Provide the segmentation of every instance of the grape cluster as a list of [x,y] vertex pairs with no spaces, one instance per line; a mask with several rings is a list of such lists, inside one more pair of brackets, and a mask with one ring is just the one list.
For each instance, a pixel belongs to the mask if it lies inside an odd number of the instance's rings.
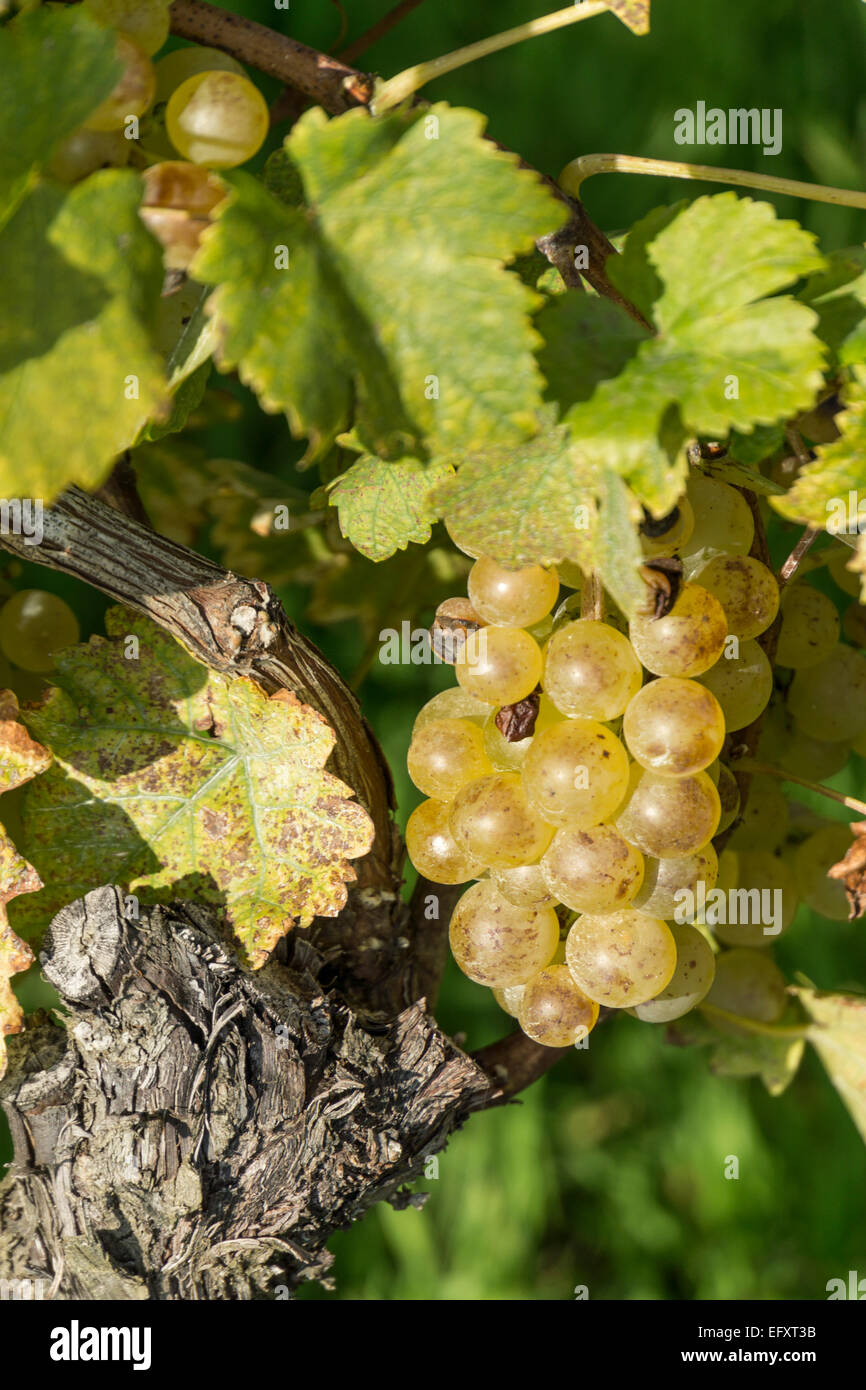
[[[739,790],[731,769],[721,759],[728,735],[753,723],[767,707],[774,690],[772,667],[758,640],[776,621],[781,596],[773,572],[751,554],[755,526],[748,503],[737,489],[696,472],[666,530],[645,540],[645,555],[674,557],[679,581],[665,603],[628,623],[612,604],[606,622],[581,613],[578,593],[557,604],[561,581],[580,586],[576,567],[508,569],[458,543],[472,558],[462,644],[453,656],[458,685],[433,697],[417,715],[408,756],[409,776],[427,799],[411,814],[405,835],[409,855],[419,874],[450,886],[476,880],[460,897],[450,923],[451,948],[458,966],[474,981],[488,986],[529,1037],[550,1047],[578,1043],[595,1024],[600,1007],[629,1010],[643,1021],[669,1023],[705,1000],[722,1028],[728,1015],[776,1020],[785,1005],[784,981],[768,950],[773,940],[760,913],[737,921],[702,908],[713,889],[780,890],[777,898],[745,901],[782,903],[780,930],[788,929],[800,897],[830,916],[839,915],[841,886],[823,877],[848,833],[844,826],[821,827],[803,843],[794,874],[778,854],[788,809],[776,782],[757,778],[746,816],[719,858],[712,839],[739,817]],[[823,594],[797,583],[785,594],[779,654],[796,672],[786,707],[797,737],[831,745],[866,729],[866,658],[838,640]]]

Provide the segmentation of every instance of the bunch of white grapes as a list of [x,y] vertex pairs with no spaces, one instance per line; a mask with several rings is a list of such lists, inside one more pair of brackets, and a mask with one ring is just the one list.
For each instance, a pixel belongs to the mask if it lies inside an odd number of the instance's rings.
[[[751,554],[755,519],[737,489],[695,472],[665,534],[644,542],[648,556],[675,555],[682,563],[681,582],[669,612],[626,620],[614,610],[606,621],[581,616],[574,594],[560,603],[560,580],[579,588],[577,567],[506,569],[485,555],[475,555],[461,611],[465,639],[454,661],[458,685],[431,698],[416,719],[408,756],[409,776],[427,798],[408,819],[407,852],[420,875],[443,885],[475,881],[459,899],[450,922],[451,949],[458,965],[470,979],[492,988],[499,1003],[535,1042],[559,1048],[581,1043],[604,1007],[629,1010],[643,1020],[667,1024],[706,1000],[720,1020],[729,1015],[774,1021],[785,1008],[785,982],[767,949],[775,938],[762,921],[718,922],[711,932],[696,906],[716,887],[781,890],[781,931],[788,928],[799,903],[796,877],[778,855],[781,793],[772,779],[756,779],[748,815],[719,859],[711,841],[739,816],[738,782],[720,757],[727,735],[744,729],[762,714],[774,690],[773,669],[757,639],[772,627],[781,603],[774,573]],[[866,658],[840,644],[835,606],[818,591],[797,582],[785,595],[778,661],[796,671],[786,705],[798,738],[826,746],[866,730]],[[841,886],[823,878],[845,826],[828,827],[834,844],[804,843],[824,885],[845,900]]]

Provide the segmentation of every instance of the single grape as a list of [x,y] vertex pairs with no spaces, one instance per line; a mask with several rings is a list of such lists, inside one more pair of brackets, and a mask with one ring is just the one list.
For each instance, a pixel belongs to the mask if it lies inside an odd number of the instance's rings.
[[767,1023],[775,1022],[784,1011],[786,999],[785,980],[772,958],[765,952],[744,948],[721,951],[715,961],[715,977],[706,998],[707,1004],[739,1017]]
[[849,906],[843,883],[827,877],[828,869],[843,859],[853,842],[849,824],[840,822],[824,826],[806,839],[797,849],[794,861],[794,869],[798,892],[806,904],[816,912],[831,920],[848,920]]
[[69,606],[59,597],[41,590],[29,589],[16,592],[0,609],[0,650],[15,665],[29,672],[46,672],[54,670],[54,657],[59,650],[77,643],[80,636],[78,620]]
[[571,719],[556,723],[534,737],[523,766],[524,787],[530,801],[548,821],[555,825],[566,825],[572,828],[588,828],[606,820],[618,807],[628,786],[629,770],[628,756],[620,740],[601,723],[586,719]]
[[482,730],[470,720],[456,719],[441,719],[428,722],[411,742],[407,757],[409,775],[415,786],[427,796],[442,801],[451,801],[464,785],[491,774],[493,770],[485,751]]
[[485,622],[525,628],[541,621],[551,610],[559,592],[559,582],[556,571],[535,565],[518,569],[509,569],[499,565],[489,557],[481,556],[473,565],[468,578],[468,595],[472,606]]
[[576,591],[578,596],[582,590],[584,580],[582,568],[574,561],[565,559],[557,563],[557,570],[561,585]]
[[212,70],[198,73],[186,79],[170,96],[166,111],[166,128],[173,145],[185,159],[214,168],[229,168],[245,162],[257,153],[269,130],[268,107],[259,89],[247,78],[231,72]]
[[756,775],[750,781],[748,797],[740,823],[728,842],[731,850],[761,850],[773,852],[779,849],[786,838],[789,826],[788,804],[779,781],[774,778]]
[[747,554],[751,548],[754,536],[754,520],[746,499],[735,488],[692,469],[686,486],[686,495],[693,508],[696,525],[681,552],[684,565],[692,573],[716,553]]
[[505,900],[488,880],[475,884],[462,895],[451,918],[449,935],[452,953],[459,968],[474,982],[501,989],[525,983],[551,962],[559,941],[559,921],[552,907],[520,908]]
[[153,67],[147,55],[134,43],[122,34],[116,36],[116,56],[122,67],[122,73],[116,85],[84,123],[86,129],[101,132],[121,130],[130,116],[140,116],[151,105],[154,96],[155,82]]
[[746,555],[725,554],[716,556],[698,571],[696,576],[698,584],[713,594],[723,608],[729,633],[743,640],[757,637],[771,626],[779,609],[779,589],[774,574],[756,558]]
[[187,162],[167,160],[155,164],[144,171],[142,177],[144,189],[140,213],[143,222],[164,248],[164,265],[171,270],[187,270],[199,246],[202,232],[209,224],[211,211],[226,197],[227,189],[216,176],[201,166]]
[[759,755],[763,761],[814,782],[823,782],[843,768],[849,759],[850,741],[825,742],[803,731],[790,716],[784,705],[778,702],[769,707],[762,725],[759,744]]
[[738,816],[740,808],[740,795],[739,786],[734,775],[726,765],[720,763],[717,789],[720,799],[721,813],[719,823],[715,834],[720,834],[730,826]]
[[227,71],[246,77],[243,67],[231,56],[216,48],[194,45],[175,50],[159,60],[155,65],[156,88],[155,99],[156,104],[166,103],[174,91],[187,79],[206,71]]
[[643,856],[610,825],[598,825],[589,829],[562,829],[557,831],[541,862],[542,873],[551,892],[558,901],[575,911],[594,913],[605,913],[623,907],[635,896],[643,880],[644,866]]
[[54,153],[48,166],[48,172],[56,179],[65,184],[74,184],[100,168],[124,166],[128,161],[132,150],[132,142],[127,140],[121,130],[99,131],[82,128],[75,131],[62,142]]
[[548,888],[539,864],[530,864],[507,869],[492,869],[489,877],[503,897],[516,906],[529,907],[549,905],[555,901]]
[[773,690],[773,672],[770,662],[756,640],[739,642],[737,655],[723,654],[713,667],[698,678],[699,682],[713,693],[722,709],[727,733],[747,727],[762,713],[769,701]]
[[[708,908],[705,919],[719,940],[730,946],[769,947],[789,927],[796,913],[798,902],[794,875],[781,859],[767,851],[740,851],[736,852],[739,875],[738,886],[727,891],[724,912],[718,912],[712,907]],[[716,921],[716,916],[727,916],[727,921]]]
[[866,607],[857,601],[848,605],[842,618],[841,630],[848,642],[862,649],[866,648]]
[[694,681],[675,677],[663,677],[649,683],[637,693],[627,707],[623,722],[623,736],[631,754],[642,767],[669,777],[683,777],[702,771],[720,755],[725,735],[725,722],[721,707],[711,691]]
[[633,1007],[654,997],[669,984],[676,966],[676,947],[671,931],[665,922],[629,908],[602,915],[584,915],[578,918],[570,929],[566,942],[566,964],[576,983],[592,1000],[615,1008]]
[[858,756],[866,758],[866,727],[851,743],[851,748]]
[[783,592],[781,602],[781,622],[776,657],[778,664],[795,669],[811,667],[828,658],[835,647],[840,635],[840,619],[835,604],[823,593],[803,583],[789,584]]
[[412,730],[412,739],[428,722],[445,718],[454,718],[469,719],[481,725],[495,708],[491,705],[479,700],[465,691],[459,685],[450,687],[433,696],[419,711]]
[[540,648],[531,636],[522,629],[503,626],[486,626],[467,638],[455,666],[457,680],[464,690],[479,699],[499,706],[518,702],[534,691],[541,677],[542,659]]
[[517,1020],[520,1000],[525,989],[525,985],[521,984],[507,987],[503,989],[496,988],[492,991],[497,1002],[503,1010]]
[[545,695],[540,697],[538,713],[532,735],[514,742],[507,741],[495,722],[499,711],[494,709],[488,716],[483,726],[485,751],[495,771],[517,771],[521,770],[535,737],[553,724],[562,722],[565,718]]
[[589,619],[579,619],[559,629],[551,638],[546,651],[543,682],[545,691],[556,706],[565,714],[606,721],[618,718],[643,681],[640,663],[626,638],[609,625]]
[[818,664],[797,672],[788,694],[788,706],[802,731],[812,737],[825,742],[851,741],[866,727],[866,656],[850,647],[839,643],[827,659]]
[[669,523],[666,529],[656,534],[648,534],[647,530],[657,531],[660,523],[650,523],[648,528],[642,528],[640,537],[641,547],[644,555],[649,557],[662,555],[669,556],[681,551],[692,535],[695,525],[695,515],[691,504],[687,497],[683,495],[679,500],[669,517],[663,519]]
[[550,842],[554,831],[527,801],[519,774],[506,773],[492,775],[463,787],[454,800],[450,818],[450,826],[456,842],[467,855],[489,868],[512,868],[537,862]]
[[537,974],[524,986],[518,1003],[517,1016],[522,1031],[535,1042],[549,1047],[567,1047],[587,1036],[598,1019],[599,1005],[587,997],[574,981],[566,964],[552,964]]
[[719,795],[710,778],[703,772],[688,777],[672,778],[648,771],[635,763],[631,768],[629,786],[626,797],[615,818],[616,827],[625,838],[644,853],[660,858],[673,858],[691,854],[704,848],[716,832],[721,812]]
[[830,556],[827,565],[830,574],[836,584],[847,594],[859,599],[861,592],[860,575],[848,568],[849,564],[855,557],[855,553],[851,548],[841,544]]
[[716,599],[699,585],[684,584],[673,606],[665,616],[657,618],[636,616],[628,627],[631,643],[638,658],[647,669],[657,675],[691,677],[708,670],[718,659],[724,650],[728,627],[724,611]]
[[675,943],[677,958],[674,973],[666,987],[650,1000],[635,1006],[632,1013],[643,1021],[653,1023],[666,1023],[683,1016],[696,1007],[706,996],[712,985],[715,973],[715,958],[712,948],[698,928],[685,924],[671,923],[670,930]]
[[83,8],[102,26],[118,30],[138,45],[147,56],[153,55],[167,40],[169,32],[169,0],[84,0]]
[[698,897],[699,884],[703,883],[706,895],[715,887],[718,875],[718,860],[713,845],[707,844],[703,849],[686,856],[664,859],[647,856],[644,865],[644,879],[640,889],[630,905],[657,918],[681,921],[692,920],[682,913],[683,900],[676,895],[685,890]]
[[408,856],[418,873],[432,882],[443,884],[460,884],[478,876],[484,871],[483,867],[462,851],[455,842],[449,826],[450,804],[428,800],[421,803],[411,814],[406,826],[405,839]]

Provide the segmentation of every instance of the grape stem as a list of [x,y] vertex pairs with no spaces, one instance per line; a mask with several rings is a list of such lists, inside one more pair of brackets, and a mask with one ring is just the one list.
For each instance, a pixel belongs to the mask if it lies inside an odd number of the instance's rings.
[[792,578],[820,532],[812,527],[806,527],[795,546],[781,567],[777,578],[780,589],[784,587]]
[[732,185],[860,209],[866,209],[866,192],[815,184],[769,175],[713,166],[619,154],[591,154],[578,157],[566,166],[559,178],[560,187],[571,196],[578,197],[585,180],[596,174],[613,172],[651,175]]
[[393,8],[338,54],[339,59],[346,63],[354,63],[357,58],[386,34],[422,3],[422,0],[400,0]]
[[373,109],[379,114],[401,103],[430,81],[489,55],[534,37],[549,33],[566,26],[609,12],[606,0],[590,0],[580,5],[571,5],[431,60],[414,65],[382,83],[377,89]]
[[706,1003],[697,1005],[699,1012],[736,1025],[744,1030],[767,1037],[781,1039],[787,1038],[796,1039],[805,1039],[809,1037],[811,1025],[795,1026],[781,1026],[766,1023],[739,1015]]
[[736,767],[752,774],[772,776],[786,782],[790,782],[827,797],[861,814],[866,816],[866,803],[821,784],[814,783],[788,771],[748,757],[737,760]]
[[598,573],[594,569],[586,576],[581,592],[581,618],[598,621],[602,621],[604,617],[604,591]]

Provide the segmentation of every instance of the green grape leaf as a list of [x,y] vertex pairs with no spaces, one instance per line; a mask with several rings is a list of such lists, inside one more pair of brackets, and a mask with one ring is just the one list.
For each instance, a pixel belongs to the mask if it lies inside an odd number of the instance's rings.
[[184,428],[191,413],[201,404],[211,371],[211,358],[216,346],[215,326],[206,313],[207,289],[188,279],[176,292],[159,297],[154,334],[156,345],[165,356],[164,370],[168,379],[167,388],[172,397],[170,414],[166,418],[148,422],[141,439],[154,441]]
[[[744,465],[752,472],[751,465],[757,465],[774,455],[786,444],[784,427],[780,424],[770,426],[757,426],[748,434],[742,434],[735,430],[731,431],[729,442],[729,456],[735,460],[737,466]],[[775,491],[775,485],[769,484],[769,491]],[[741,485],[751,486],[750,482]]]
[[538,356],[539,364],[547,383],[547,395],[565,410],[578,401],[588,399],[600,381],[620,373],[647,335],[645,330],[618,305],[609,300],[586,294],[564,293],[550,300],[537,317],[536,324],[544,342]]
[[309,436],[311,456],[319,457],[353,422],[363,448],[380,458],[470,448],[493,439],[515,440],[531,430],[542,384],[533,355],[538,340],[528,317],[539,298],[503,267],[561,222],[565,212],[539,180],[482,137],[483,119],[478,113],[439,105],[376,117],[357,109],[330,121],[317,109],[298,120],[286,142],[287,154],[302,178],[306,202],[301,208],[290,207],[244,172],[224,176],[234,192],[206,233],[192,269],[196,278],[216,287],[208,305],[218,330],[220,364],[237,370],[267,410],[285,410],[294,433]]
[[632,614],[647,596],[637,570],[643,560],[637,529],[642,514],[622,481],[611,468],[588,465],[566,427],[555,426],[516,447],[476,451],[464,462],[455,476],[437,489],[432,499],[466,545],[512,568],[530,564],[554,565],[566,558],[577,562],[585,572],[597,568],[605,586],[625,613]]
[[799,1069],[805,1048],[805,1037],[799,1034],[794,1016],[786,1020],[780,1025],[761,1025],[761,1031],[757,1031],[749,1019],[743,1019],[741,1028],[732,1021],[736,1016],[724,1014],[724,1028],[714,1026],[711,1015],[723,1013],[703,1006],[668,1025],[667,1038],[678,1045],[706,1046],[710,1049],[709,1066],[713,1073],[722,1076],[742,1078],[758,1075],[771,1095],[778,1096],[788,1087]]
[[13,904],[13,925],[52,915],[62,904],[109,880],[147,901],[192,897],[221,906],[249,964],[260,967],[280,937],[298,923],[308,926],[315,915],[336,916],[346,901],[346,882],[356,877],[349,861],[368,852],[373,834],[371,819],[347,786],[323,769],[336,738],[325,719],[284,690],[269,698],[249,679],[208,672],[151,622],[116,607],[105,616],[108,636],[57,654],[56,687],[40,707],[23,712],[27,727],[53,750],[53,765],[26,790],[23,808],[23,849],[47,885]]
[[778,221],[771,206],[727,194],[700,198],[667,224],[646,247],[646,254],[663,287],[652,308],[657,335],[641,344],[617,377],[600,382],[591,398],[573,405],[566,415],[586,461],[614,468],[655,515],[664,515],[675,503],[684,485],[685,460],[664,441],[675,406],[687,431],[724,438],[732,426],[748,434],[754,425],[789,418],[812,403],[821,384],[824,348],[812,331],[818,319],[813,311],[777,290],[824,264],[810,235],[793,223]]
[[862,1138],[866,1143],[866,995],[824,992],[805,987],[794,990],[812,1021],[808,1036],[849,1113]]
[[164,385],[160,359],[151,344],[151,324],[162,280],[159,249],[138,218],[140,179],[131,171],[109,170],[90,176],[63,200],[58,191],[44,184],[37,186],[0,233],[0,297],[5,307],[0,340],[0,496],[35,496],[47,503],[72,482],[93,488],[103,480],[116,456],[133,443],[147,420],[163,407]]
[[115,36],[94,22],[78,8],[45,7],[16,16],[0,30],[0,227],[25,195],[35,170],[48,161],[59,143],[77,128],[113,88],[121,71],[115,52]]
[[841,433],[839,439],[815,449],[815,460],[802,468],[793,485],[784,495],[772,499],[772,504],[781,515],[836,533],[845,532],[857,534],[861,516],[866,526],[866,366],[853,368],[854,377],[842,394],[846,408],[836,416],[836,424]]
[[831,350],[832,361],[845,365],[866,362],[866,248],[855,247],[831,252],[827,257],[827,268],[810,276],[798,297],[818,314],[818,334]]
[[627,232],[620,255],[609,256],[605,264],[605,270],[612,283],[632,305],[638,308],[647,320],[651,320],[653,305],[663,292],[664,284],[649,256],[649,247],[656,237],[689,206],[685,199],[674,204],[653,209]]
[[430,539],[432,526],[439,515],[430,502],[431,490],[454,474],[450,464],[435,461],[427,465],[411,457],[392,462],[365,454],[328,488],[329,501],[338,511],[341,533],[368,559],[382,561],[413,542],[422,544]]

